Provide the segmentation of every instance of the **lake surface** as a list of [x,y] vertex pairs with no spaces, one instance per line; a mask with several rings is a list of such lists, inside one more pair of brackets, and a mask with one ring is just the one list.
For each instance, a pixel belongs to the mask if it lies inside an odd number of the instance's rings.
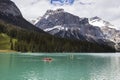
[[[0,80],[120,80],[120,55],[118,54],[39,54],[35,53],[31,54],[25,53],[27,54],[19,53],[16,54],[0,54]],[[45,58],[52,58],[52,60],[53,61],[49,62],[42,60]]]

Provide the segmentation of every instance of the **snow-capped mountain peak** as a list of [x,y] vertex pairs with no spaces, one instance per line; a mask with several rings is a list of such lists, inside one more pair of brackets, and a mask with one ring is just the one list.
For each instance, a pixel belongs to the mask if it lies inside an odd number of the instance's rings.
[[44,19],[42,18],[46,19],[50,16],[56,14],[63,12],[64,12],[64,9],[60,8],[56,10],[50,10],[52,9],[47,10],[45,14],[41,17],[41,16],[33,20],[28,20],[29,22],[35,25],[36,24],[42,19]]
[[103,28],[104,27],[108,27],[113,28],[114,26],[108,22],[103,20],[100,18],[96,16],[89,19],[89,24],[94,25],[92,26],[97,26]]

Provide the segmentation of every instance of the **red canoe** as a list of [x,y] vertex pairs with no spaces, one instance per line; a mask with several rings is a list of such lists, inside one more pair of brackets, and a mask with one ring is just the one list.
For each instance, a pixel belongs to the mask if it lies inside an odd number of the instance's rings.
[[47,62],[51,62],[52,60],[52,58],[44,58],[43,60]]

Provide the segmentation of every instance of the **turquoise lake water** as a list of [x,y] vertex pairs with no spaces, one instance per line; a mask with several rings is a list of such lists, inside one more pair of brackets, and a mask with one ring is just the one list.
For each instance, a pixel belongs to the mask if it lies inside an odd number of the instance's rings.
[[[35,53],[31,54],[25,53],[27,54],[19,53],[16,54],[0,54],[0,80],[120,80],[120,55],[118,54],[40,54]],[[52,60],[51,62],[47,62],[43,60],[45,58],[52,58]]]

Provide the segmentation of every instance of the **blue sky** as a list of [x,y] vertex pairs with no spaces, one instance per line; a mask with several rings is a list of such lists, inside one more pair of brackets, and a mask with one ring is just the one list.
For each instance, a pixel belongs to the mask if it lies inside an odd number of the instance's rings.
[[51,4],[55,3],[53,2],[58,2],[62,4],[67,3],[73,4],[74,2],[74,0],[50,0]]
[[114,26],[115,24],[115,28],[120,29],[120,3],[119,5],[120,1],[120,0],[75,0],[74,4],[70,6],[70,5],[59,6],[55,6],[50,4],[50,0],[13,0],[11,1],[15,2],[21,11],[24,17],[28,20],[36,19],[37,18],[43,15],[44,15],[44,14],[48,8],[49,9],[64,8],[65,10],[66,11],[81,17],[88,17],[88,18],[96,16],[100,17],[105,20],[111,22]]

